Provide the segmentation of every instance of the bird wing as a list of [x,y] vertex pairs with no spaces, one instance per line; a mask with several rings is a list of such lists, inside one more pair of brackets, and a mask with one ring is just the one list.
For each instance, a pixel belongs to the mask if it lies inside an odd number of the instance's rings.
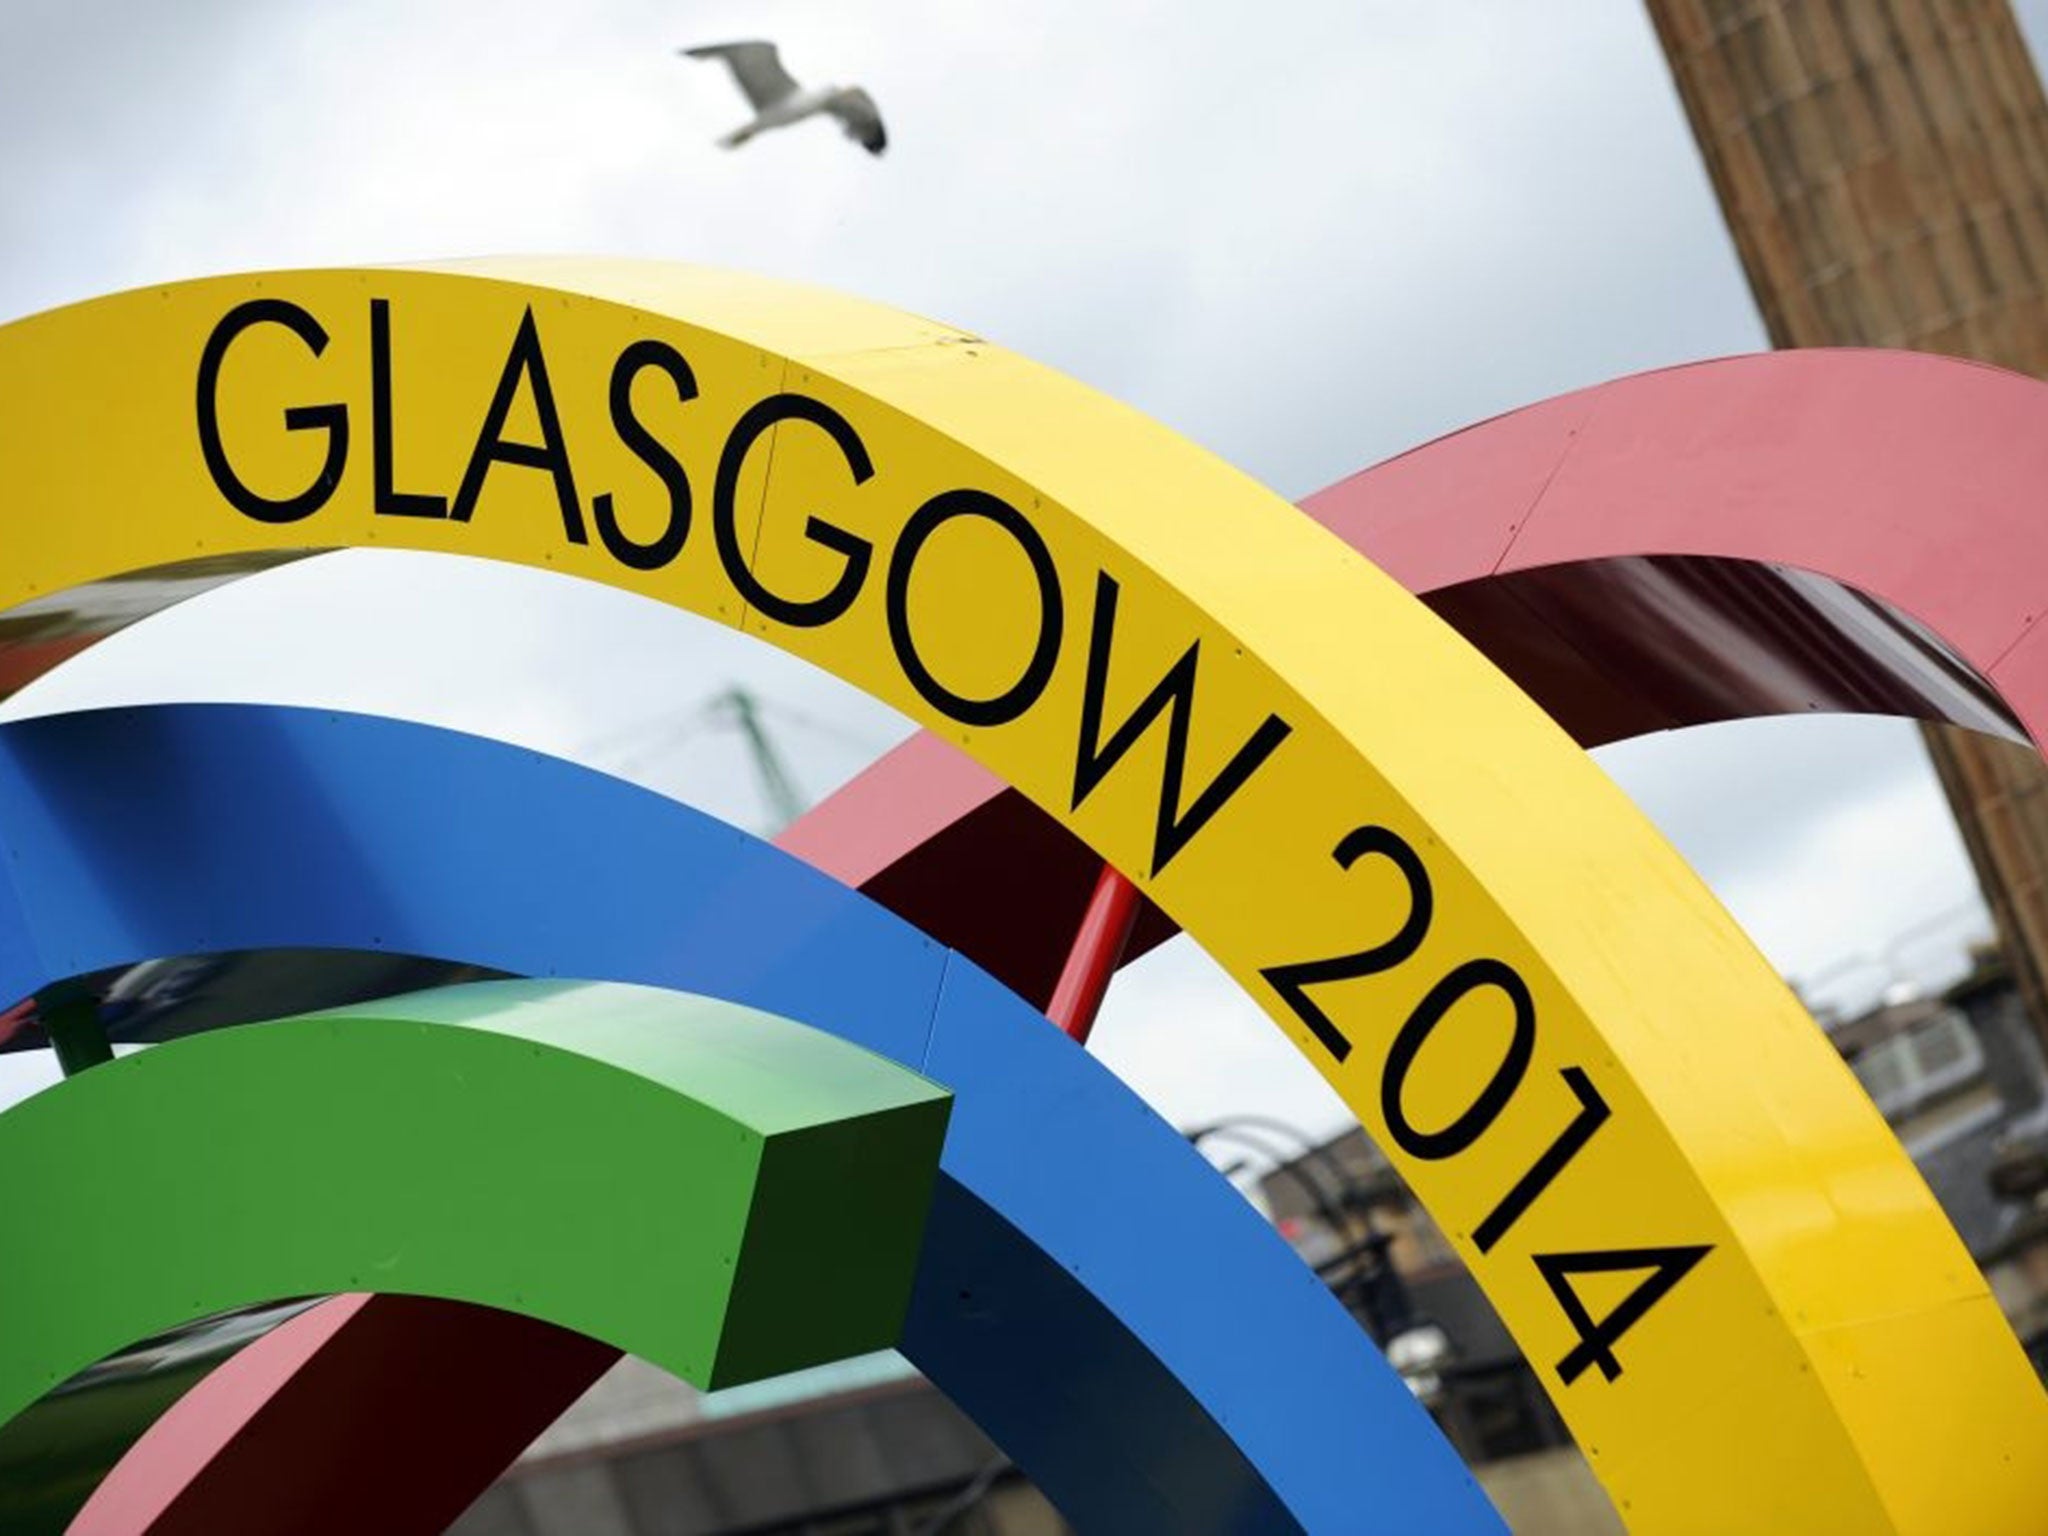
[[838,92],[824,108],[842,123],[848,136],[855,139],[873,154],[881,154],[888,141],[878,109],[866,91],[856,87]]
[[728,65],[737,84],[755,110],[759,112],[791,95],[800,88],[782,66],[775,45],[765,41],[745,41],[725,44],[694,47],[683,50],[688,56],[698,59],[721,59]]

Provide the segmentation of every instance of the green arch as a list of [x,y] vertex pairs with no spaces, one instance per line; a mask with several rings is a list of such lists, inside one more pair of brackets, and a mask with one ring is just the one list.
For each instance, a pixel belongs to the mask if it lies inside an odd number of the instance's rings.
[[229,1307],[285,1296],[368,1289],[446,1297],[523,1313],[586,1333],[713,1388],[893,1345],[905,1314],[951,1096],[914,1072],[809,1027],[718,1000],[629,985],[522,981],[471,984],[181,1039],[82,1073],[0,1114],[0,1229],[8,1233],[8,1262],[0,1267],[0,1422],[63,1379],[132,1340]]

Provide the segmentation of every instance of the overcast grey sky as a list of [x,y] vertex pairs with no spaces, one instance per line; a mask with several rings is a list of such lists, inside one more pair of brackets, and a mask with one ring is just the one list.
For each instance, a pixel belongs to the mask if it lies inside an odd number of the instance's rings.
[[[838,287],[969,326],[1134,403],[1292,496],[1481,416],[1622,373],[1765,344],[1646,18],[1629,0],[1335,0],[1262,7],[1066,0],[1028,6],[607,0],[539,12],[470,0],[370,0],[343,6],[9,0],[0,10],[0,319],[140,283],[220,271],[505,252],[620,253],[743,267]],[[909,727],[803,665],[654,605],[517,571],[362,552],[291,568],[200,600],[113,641],[10,705],[10,712],[136,697],[255,698],[380,710],[497,735],[609,766],[745,823],[763,814],[735,738],[686,725],[703,698],[739,678],[781,705],[783,742],[807,791],[824,792]],[[1969,872],[1910,727],[1801,720],[1716,728],[1611,748],[1601,759],[1687,853],[1780,967],[1854,998],[1900,971],[1937,976],[1982,922]],[[1100,1053],[1181,1123],[1252,1109],[1330,1130],[1345,1112],[1241,996],[1185,942],[1143,962],[1115,992],[1097,1038]],[[679,45],[773,37],[799,79],[867,85],[890,126],[889,154],[875,161],[817,121],[724,154],[710,142],[747,116],[723,70],[676,57]],[[2048,0],[2020,7],[2037,37]]]

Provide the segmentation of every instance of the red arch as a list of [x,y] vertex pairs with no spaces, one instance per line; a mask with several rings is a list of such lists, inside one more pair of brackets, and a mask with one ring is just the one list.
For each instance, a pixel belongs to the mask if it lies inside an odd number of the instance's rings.
[[[1917,354],[1831,351],[1764,354],[1634,376],[1498,417],[1369,469],[1309,498],[1304,509],[1422,595],[1588,745],[1681,724],[1807,709],[1920,715],[2040,740],[2048,715],[2048,639],[2035,631],[2048,606],[2048,386],[2001,370]],[[1060,826],[936,737],[920,735],[885,757],[777,840],[977,960],[1041,1006],[1048,1000],[1101,863]],[[405,1396],[405,1372],[379,1363],[345,1297],[290,1323],[239,1372],[198,1389],[184,1422],[205,1432],[149,1445],[151,1485],[173,1486],[253,1432],[294,1433],[292,1387],[326,1369],[350,1369],[357,1404]],[[535,1424],[565,1407],[602,1361],[550,1360],[476,1312],[419,1321],[386,1315],[422,1348],[476,1347],[476,1375],[462,1378],[471,1430],[511,1454]],[[1147,906],[1124,958],[1170,937],[1173,926]]]
[[[1358,473],[1306,499],[1303,509],[1422,596],[1588,746],[1704,721],[1803,711],[1902,714],[2043,742],[2048,703],[2048,384],[1984,365],[1907,352],[1817,349],[1745,356],[1631,376],[1493,418]],[[1100,861],[1035,808],[938,739],[922,734],[884,758],[784,834],[783,845],[871,893],[1043,1005],[1083,911]],[[1148,906],[1125,953],[1131,959],[1176,931]],[[983,876],[1004,869],[999,906]],[[1043,917],[1025,930],[1008,915],[1021,909]]]

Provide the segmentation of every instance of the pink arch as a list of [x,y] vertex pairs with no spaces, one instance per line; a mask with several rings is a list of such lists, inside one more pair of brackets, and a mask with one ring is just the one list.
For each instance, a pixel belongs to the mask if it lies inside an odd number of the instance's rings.
[[[1819,349],[1745,356],[1631,376],[1496,417],[1367,469],[1307,498],[1303,509],[1421,596],[1589,746],[1707,720],[1810,711],[1900,714],[1950,722],[2042,744],[2048,704],[2048,385],[2001,369],[1918,353]],[[868,889],[1041,1004],[1049,997],[1099,864],[1062,829],[943,742],[923,734],[884,758],[785,834],[784,845]],[[981,876],[1002,867],[1005,896],[1048,918],[1025,933],[991,903]],[[1148,907],[1125,954],[1133,958],[1175,931]]]
[[[2048,524],[2038,512],[2048,467],[2048,389],[2036,380],[1981,365],[1915,353],[1824,350],[1747,356],[1636,375],[1508,414],[1407,453],[1311,496],[1304,509],[1480,640],[1506,669],[1529,677],[1595,741],[1655,725],[1803,709],[1882,709],[1997,729],[2002,702],[2037,739],[2048,714],[2033,633],[2048,597]],[[1611,722],[1588,711],[1611,702]]]
[[[1824,351],[1742,357],[1630,377],[1497,417],[1359,473],[1308,499],[1304,509],[1423,597],[1588,744],[1721,718],[1811,710],[1907,713],[2040,741],[2048,718],[2048,508],[2048,384],[1978,365],[1908,353]],[[416,1318],[399,1298],[339,1298],[295,1320],[195,1389],[123,1462],[120,1477],[141,1508],[167,1509],[203,1468],[242,1477],[290,1466],[295,1442],[315,1447],[335,1400],[297,1387],[342,1379],[350,1411],[388,1411],[428,1380],[456,1393],[474,1448],[461,1467],[420,1465],[402,1475],[454,1477],[508,1461],[608,1360],[568,1338],[546,1350],[496,1315],[465,1308]],[[920,735],[884,758],[782,835],[781,845],[886,904],[1043,1005],[1049,998],[1101,865],[1072,835],[935,736]],[[1175,930],[1147,906],[1124,954],[1131,959]],[[145,1516],[123,1530],[175,1528]]]

